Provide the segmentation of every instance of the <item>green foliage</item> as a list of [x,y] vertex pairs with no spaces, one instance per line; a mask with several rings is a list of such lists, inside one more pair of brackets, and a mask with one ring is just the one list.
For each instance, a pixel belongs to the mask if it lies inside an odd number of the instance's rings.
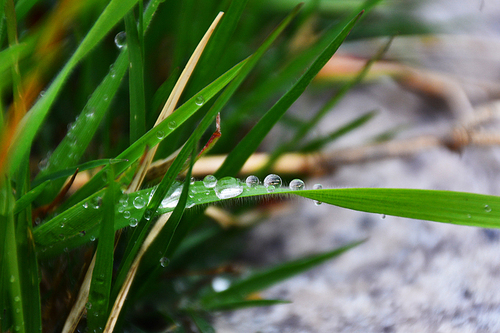
[[[281,304],[289,301],[255,298],[255,293],[325,262],[360,244],[356,242],[324,253],[278,265],[241,278],[236,270],[227,268],[241,247],[235,246],[245,228],[221,228],[203,214],[207,207],[241,199],[248,208],[259,203],[245,198],[295,195],[350,209],[440,222],[499,228],[500,201],[496,196],[440,191],[389,189],[351,189],[295,190],[261,183],[250,186],[229,176],[237,175],[245,161],[259,148],[260,143],[302,93],[359,22],[362,9],[366,17],[379,0],[357,1],[339,10],[335,25],[318,33],[318,42],[292,54],[288,49],[295,35],[313,15],[332,22],[331,8],[312,1],[300,15],[301,6],[291,1],[204,0],[174,1],[151,0],[143,10],[143,1],[46,2],[46,10],[39,12],[40,0],[5,1],[0,5],[0,103],[1,119],[0,198],[0,331],[59,332],[66,322],[65,332],[74,330],[81,316],[80,328],[94,332],[134,330],[148,332],[150,328],[139,326],[141,315],[134,304],[148,304],[169,327],[181,331],[191,323],[201,332],[213,332],[207,312]],[[328,143],[363,126],[376,114],[370,111],[324,137],[305,142],[304,138],[345,94],[364,77],[371,64],[385,51],[381,50],[358,75],[335,93],[310,121],[297,126],[292,140],[271,152],[268,167],[285,151],[318,152]],[[174,112],[152,129],[159,110],[174,90],[175,84],[191,53],[219,11],[226,11],[202,55]],[[216,175],[219,179],[216,187],[190,179],[195,163],[213,147],[228,156]],[[161,143],[156,160],[168,159],[162,175],[145,183],[137,190],[129,188],[134,176],[142,169],[146,153]],[[210,285],[213,275],[227,277],[233,283],[224,291],[215,291]],[[221,140],[218,130],[208,139],[217,114],[221,114]],[[85,180],[69,187],[64,184],[75,172]],[[72,306],[76,321],[65,318]],[[89,266],[89,280],[80,284]],[[30,19],[40,14],[43,18],[34,23]],[[32,167],[41,159],[40,170]],[[68,294],[74,302],[65,303]],[[109,327],[114,318],[117,326]],[[248,131],[248,123],[256,125]]]

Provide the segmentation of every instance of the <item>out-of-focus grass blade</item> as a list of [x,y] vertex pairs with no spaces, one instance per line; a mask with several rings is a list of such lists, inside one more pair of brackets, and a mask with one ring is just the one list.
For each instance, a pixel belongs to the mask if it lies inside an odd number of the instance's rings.
[[127,44],[130,64],[129,77],[130,118],[130,143],[133,143],[143,135],[146,129],[145,120],[145,110],[146,108],[144,86],[144,65],[143,52],[139,38],[138,30],[133,10],[131,10],[125,17],[126,36],[127,36],[126,42]]
[[187,311],[187,312],[189,316],[192,320],[198,329],[199,333],[215,333],[215,330],[209,322],[207,321],[196,312],[191,310]]
[[[245,60],[238,64],[221,76],[215,81],[187,101],[165,120],[149,131],[123,152],[117,156],[117,159],[126,159],[130,162],[124,163],[115,169],[117,174],[120,173],[142,156],[146,147],[152,147],[156,145],[173,132],[176,128],[182,124],[202,107],[196,103],[197,96],[203,96],[206,102],[209,100],[229,83],[238,73],[247,60]],[[71,206],[89,196],[104,185],[102,177],[102,173],[106,172],[107,166],[94,177],[69,199],[66,205]]]
[[335,38],[287,93],[281,97],[279,101],[270,109],[252,129],[239,143],[227,157],[222,165],[216,173],[216,177],[235,175],[241,168],[249,157],[258,147],[268,133],[288,109],[304,91],[308,85],[320,70],[333,55],[340,46],[362,13],[360,13],[347,24],[339,35]]
[[407,189],[362,188],[347,188],[343,189],[332,189],[296,191],[295,194],[322,202],[346,208],[367,212],[440,222],[489,228],[500,228],[500,197],[496,196],[460,192],[429,190]]
[[230,302],[241,301],[248,295],[252,293],[269,287],[279,282],[306,271],[328,260],[336,257],[348,250],[362,243],[364,241],[358,241],[337,249],[314,256],[292,261],[282,264],[261,272],[254,273],[251,276],[233,284],[227,289],[221,292],[214,292],[202,298],[202,304],[208,308],[217,307],[217,304],[222,304]]
[[332,142],[344,135],[360,127],[366,123],[370,120],[376,115],[376,111],[371,111],[362,115],[345,125],[329,134],[325,136],[314,139],[307,143],[302,147],[297,150],[303,152],[307,152],[318,151],[322,148],[327,144]]
[[46,181],[42,183],[38,186],[34,188],[30,191],[25,194],[20,198],[16,201],[14,209],[14,214],[17,214],[27,207],[30,204],[42,193],[45,188],[50,182],[50,180],[46,180]]
[[59,73],[45,93],[31,109],[29,113],[23,118],[22,122],[16,132],[14,141],[10,148],[9,174],[14,174],[18,168],[22,158],[30,148],[35,136],[46,117],[50,108],[55,100],[63,85],[71,72],[81,59],[89,53],[127,12],[135,5],[138,0],[111,0],[98,19],[92,27],[73,55]]
[[206,310],[213,311],[227,311],[240,309],[252,307],[256,307],[271,306],[281,304],[288,304],[292,303],[291,301],[266,299],[259,300],[247,300],[230,302],[220,303],[215,304],[206,308]]
[[204,51],[204,52],[197,65],[197,72],[192,83],[192,87],[189,91],[194,88],[196,92],[208,82],[211,82],[217,72],[217,68],[221,57],[227,48],[227,44],[234,32],[243,12],[248,0],[232,0],[225,14],[212,36]]
[[0,78],[6,79],[4,76],[6,71],[12,67],[16,59],[20,59],[30,51],[31,47],[26,43],[19,43],[21,44],[16,44],[9,47],[5,49],[0,52]]
[[79,172],[110,164],[116,164],[122,162],[128,162],[124,159],[98,159],[100,160],[95,160],[83,163],[77,166],[54,172],[38,178],[32,182],[32,186],[37,186],[42,183],[48,180],[55,180],[61,178],[66,178],[73,175],[78,168]]
[[102,332],[102,329],[106,323],[110,298],[113,267],[114,243],[114,238],[115,232],[114,227],[115,207],[115,187],[113,167],[108,174],[108,187],[105,193],[102,201],[103,219],[101,223],[94,269],[92,275],[92,279],[89,294],[89,302],[87,308],[87,318],[89,331],[94,332]]
[[6,179],[3,184],[2,191],[2,196],[4,200],[3,210],[0,215],[0,223],[5,225],[5,233],[2,253],[2,262],[5,268],[4,274],[6,275],[6,281],[8,281],[8,294],[10,314],[13,323],[12,331],[21,332],[26,332],[25,320],[26,318],[25,312],[26,306],[22,291],[22,285],[21,264],[18,255],[16,228],[13,213],[14,199],[10,185],[10,180]]
[[[306,136],[340,100],[349,92],[351,88],[358,84],[365,78],[374,62],[379,60],[384,55],[391,45],[393,39],[391,38],[365,65],[361,71],[351,80],[341,87],[341,89],[330,98],[318,112],[308,121],[301,126],[294,136],[293,139],[274,150],[268,161],[262,170],[268,170],[274,163],[284,152],[292,150],[296,147],[299,146]],[[332,134],[333,139],[337,138],[333,132]],[[328,142],[328,136],[325,141]]]

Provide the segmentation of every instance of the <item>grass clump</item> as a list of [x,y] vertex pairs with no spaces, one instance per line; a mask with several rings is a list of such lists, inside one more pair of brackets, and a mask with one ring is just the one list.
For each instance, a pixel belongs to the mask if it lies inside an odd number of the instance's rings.
[[[315,0],[289,9],[287,14],[266,11],[281,8],[279,0],[268,6],[260,1],[186,1],[178,2],[118,0],[75,3],[4,0],[0,13],[0,90],[1,94],[0,217],[0,285],[0,330],[16,332],[133,331],[189,331],[194,324],[200,332],[211,331],[207,312],[284,303],[288,301],[256,299],[254,293],[343,253],[361,242],[237,278],[239,270],[229,264],[240,229],[222,228],[224,218],[212,205],[228,200],[277,195],[298,195],[320,202],[363,211],[458,224],[497,228],[500,201],[497,197],[442,191],[383,189],[330,189],[300,190],[283,187],[280,177],[270,180],[223,178],[236,176],[276,123],[280,120],[363,17],[379,2],[373,0],[343,10],[337,23],[320,34],[316,43],[288,50],[319,7]],[[363,125],[374,113],[365,114],[326,137],[307,142],[307,135],[347,90],[364,77],[371,61],[359,75],[340,89],[308,123],[298,125],[292,141],[281,144],[255,172],[260,178],[271,171],[275,162],[286,152],[317,152],[326,144]],[[228,155],[213,173],[209,167],[201,171],[216,177],[190,181],[197,165],[215,152]],[[231,285],[210,286],[214,277],[231,273],[235,280]],[[206,217],[216,217],[220,225]]]

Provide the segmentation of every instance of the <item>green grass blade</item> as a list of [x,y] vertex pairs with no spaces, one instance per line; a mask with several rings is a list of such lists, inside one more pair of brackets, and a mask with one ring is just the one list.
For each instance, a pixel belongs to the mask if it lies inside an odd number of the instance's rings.
[[10,315],[13,324],[12,331],[21,332],[26,332],[25,320],[26,316],[25,312],[26,306],[22,290],[22,278],[21,265],[18,248],[18,241],[13,211],[14,199],[10,185],[10,180],[4,180],[4,185],[2,189],[2,195],[5,203],[3,212],[0,215],[0,221],[5,227],[5,233],[2,253],[2,259],[5,269],[4,273],[8,282],[7,293],[10,305],[10,314],[8,311],[6,315]]
[[[146,147],[152,147],[156,145],[171,134],[175,129],[181,125],[202,107],[196,103],[197,96],[203,96],[206,102],[211,99],[235,77],[247,61],[245,60],[235,66],[197,94],[188,100],[166,119],[148,132],[123,152],[118,155],[117,159],[127,159],[129,162],[121,164],[121,168],[116,168],[116,173],[119,174],[131,165],[142,156]],[[108,168],[104,168],[75,194],[70,199],[64,207],[71,206],[91,195],[105,184],[102,178],[102,174]]]
[[10,149],[9,174],[13,174],[18,168],[22,158],[30,148],[37,132],[40,128],[63,85],[72,71],[81,59],[86,56],[123,17],[136,3],[139,0],[111,0],[70,59],[56,77],[42,98],[40,98],[27,115],[23,119],[16,133],[13,144]]
[[313,190],[298,191],[294,193],[298,195],[322,202],[346,208],[367,212],[440,222],[488,228],[500,228],[500,197],[462,192],[410,189],[345,188],[347,189],[328,189],[312,191]]
[[235,175],[241,168],[252,153],[256,150],[267,134],[290,107],[305,90],[308,85],[320,70],[333,55],[347,36],[362,13],[360,13],[347,24],[342,31],[328,46],[314,62],[311,66],[293,86],[261,119],[226,158],[223,164],[216,173],[216,177]]
[[109,186],[103,198],[102,208],[103,212],[103,220],[101,224],[95,262],[89,294],[89,302],[87,308],[87,316],[89,331],[94,332],[101,332],[106,323],[110,298],[113,267],[114,243],[114,238],[115,232],[114,227],[115,207],[115,186],[113,168],[111,168],[108,177],[108,182]]
[[15,204],[14,210],[14,214],[18,214],[32,203],[43,191],[50,182],[50,180],[47,180],[31,190],[18,199]]
[[307,143],[302,147],[297,150],[303,152],[309,152],[318,151],[326,145],[336,140],[346,134],[351,132],[356,129],[362,126],[370,120],[376,115],[376,111],[371,111],[361,115],[357,118],[338,129],[325,136],[314,139]]
[[253,307],[258,307],[271,306],[281,304],[288,304],[292,303],[291,301],[266,299],[259,300],[248,300],[228,302],[224,302],[213,304],[204,309],[211,311],[229,311]]
[[235,283],[225,290],[221,292],[216,292],[209,294],[202,299],[202,304],[207,307],[217,307],[217,304],[223,304],[228,302],[241,301],[248,295],[269,287],[277,283],[306,271],[328,260],[336,257],[348,250],[362,243],[363,241],[355,242],[340,248],[314,256],[292,261],[282,264],[261,272],[256,272],[249,277]]
[[145,115],[146,103],[145,103],[144,80],[144,67],[143,50],[141,44],[134,14],[132,9],[125,17],[126,40],[128,50],[130,66],[129,77],[130,118],[130,143],[134,142],[142,136],[146,132]]
[[187,311],[187,312],[189,316],[192,320],[196,326],[198,330],[198,332],[203,333],[215,333],[215,330],[210,323],[206,320],[198,313],[194,311],[191,310]]

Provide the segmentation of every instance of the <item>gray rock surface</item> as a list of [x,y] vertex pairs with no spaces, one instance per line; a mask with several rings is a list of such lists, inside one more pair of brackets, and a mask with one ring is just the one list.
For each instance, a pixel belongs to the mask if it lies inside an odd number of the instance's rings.
[[[332,261],[265,291],[261,296],[291,300],[291,304],[221,313],[213,319],[218,332],[500,332],[500,231],[414,220],[357,212],[327,205],[316,206],[310,201],[296,200],[288,211],[256,227],[248,238],[247,255],[258,259],[263,266],[317,252],[329,250],[355,240],[369,238],[367,242]],[[308,186],[320,182],[325,187],[391,187],[453,190],[500,195],[500,147],[469,147],[460,154],[441,148],[434,148],[407,158],[391,159],[341,167],[332,175],[306,181]],[[400,125],[411,125],[400,135],[409,137],[425,133],[439,133],[458,121],[457,116],[446,104],[423,98],[387,79],[357,89],[345,99],[317,130],[324,134],[367,110],[380,109],[379,115],[364,128],[340,141],[331,149],[361,144],[375,134]],[[465,27],[498,44],[500,33],[500,3],[486,0],[479,1],[432,1],[421,9],[423,16],[429,19],[456,17],[467,14],[471,20]],[[441,70],[449,75],[460,76],[467,62],[467,79],[484,78],[482,74],[474,77],[471,68],[476,67],[479,73],[486,73],[488,79],[500,82],[500,63],[485,69],[481,58],[497,59],[500,52],[487,55],[476,49],[468,50],[476,58],[456,57],[452,59],[430,57],[432,51],[424,48],[418,65]],[[473,95],[468,92],[474,106],[492,98],[486,93]],[[305,98],[301,103],[317,104],[314,100]],[[392,52],[399,52],[397,41]],[[450,43],[445,50],[452,54]]]

